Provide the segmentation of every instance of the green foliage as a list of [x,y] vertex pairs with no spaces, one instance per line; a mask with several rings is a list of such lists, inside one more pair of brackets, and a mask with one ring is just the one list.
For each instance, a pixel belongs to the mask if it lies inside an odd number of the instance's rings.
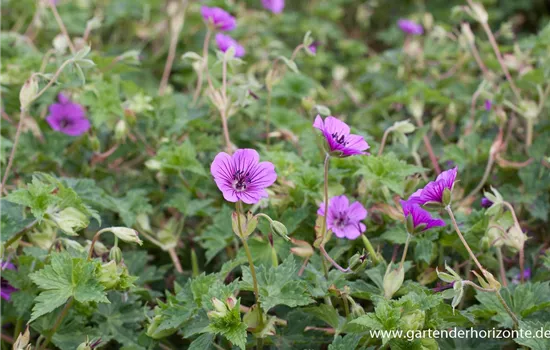
[[31,274],[30,278],[42,291],[36,298],[31,317],[31,322],[41,316],[51,312],[67,302],[69,298],[74,298],[77,302],[84,303],[92,302],[103,303],[109,303],[103,288],[96,279],[96,263],[92,262],[80,257],[73,257],[67,253],[52,254],[50,263],[42,269]]
[[[315,302],[308,293],[305,281],[293,278],[297,273],[299,269],[299,265],[297,265],[292,255],[290,255],[277,267],[269,267],[261,266],[256,268],[261,305],[265,310],[269,310],[275,306],[280,305],[285,305],[291,307],[306,305]],[[248,267],[243,267],[243,277],[240,286],[246,290],[253,290],[252,276]]]

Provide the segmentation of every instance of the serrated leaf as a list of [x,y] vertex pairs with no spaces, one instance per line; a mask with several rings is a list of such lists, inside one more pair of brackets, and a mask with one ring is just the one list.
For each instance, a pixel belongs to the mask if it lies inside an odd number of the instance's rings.
[[[307,305],[314,302],[307,290],[307,286],[304,280],[299,279],[297,275],[299,268],[295,263],[293,255],[289,255],[278,267],[264,266],[260,266],[256,268],[256,272],[258,279],[259,291],[261,304],[266,312],[276,305],[285,305],[292,307]],[[243,276],[241,284],[242,289],[253,290],[253,283],[249,268],[243,265]]]
[[31,274],[30,278],[39,288],[43,290],[36,299],[36,303],[33,308],[30,322],[41,316],[46,314],[54,310],[65,303],[70,297],[74,297],[75,300],[82,303],[94,301],[94,302],[109,303],[109,300],[106,298],[103,286],[97,280],[95,274],[95,264],[82,258],[75,258],[70,256],[66,251],[62,253],[55,253],[51,255],[50,264],[38,271]]
[[345,337],[339,336],[335,337],[334,341],[328,347],[329,350],[348,350],[355,349],[358,345],[361,338],[361,335],[351,334],[349,334],[344,336]]
[[[515,342],[530,349],[535,350],[545,350],[550,349],[550,340],[547,336],[550,332],[550,322],[543,323],[539,321],[520,321],[520,328],[522,331],[520,337],[514,338]],[[527,336],[527,332],[530,332],[531,336]]]

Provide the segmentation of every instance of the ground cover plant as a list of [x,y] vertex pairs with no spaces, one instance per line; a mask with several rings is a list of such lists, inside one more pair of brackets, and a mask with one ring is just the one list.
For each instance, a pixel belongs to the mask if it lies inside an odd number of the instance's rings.
[[2,349],[478,349],[550,349],[550,124],[547,99],[550,92],[550,9],[545,1],[468,0],[464,1],[289,0],[117,0],[4,0],[2,4],[1,37],[1,302]]

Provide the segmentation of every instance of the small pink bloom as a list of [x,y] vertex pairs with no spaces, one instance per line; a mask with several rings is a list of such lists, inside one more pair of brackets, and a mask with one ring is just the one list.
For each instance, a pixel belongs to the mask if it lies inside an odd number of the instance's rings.
[[55,103],[49,106],[49,114],[46,119],[48,123],[54,130],[59,131],[70,136],[78,136],[84,134],[92,126],[86,117],[84,108],[79,104],[71,102],[65,95],[59,93],[58,97],[59,103]]
[[408,34],[415,35],[419,35],[423,34],[423,27],[415,22],[407,19],[399,19],[397,23],[399,28],[404,32]]
[[[360,202],[355,202],[350,205],[348,199],[345,195],[332,197],[329,202],[327,221],[327,229],[329,229],[339,238],[345,238],[353,240],[359,237],[362,233],[366,231],[366,227],[362,222],[367,216],[367,211]],[[316,213],[321,216],[325,216],[325,203],[323,202]]]
[[265,189],[273,184],[277,180],[277,175],[271,162],[259,162],[259,156],[258,152],[252,149],[239,149],[232,156],[224,152],[220,152],[215,158],[211,166],[211,173],[218,187],[227,201],[232,202],[242,201],[247,204],[253,204],[258,202],[262,198],[267,198],[268,194]]
[[285,1],[283,0],[262,0],[262,4],[264,8],[272,12],[277,14],[282,12],[285,6]]
[[225,35],[221,33],[217,33],[215,37],[216,43],[218,47],[222,52],[226,52],[229,48],[233,47],[235,51],[235,57],[240,57],[244,56],[245,52],[245,49],[238,42],[228,35]]
[[331,152],[340,152],[343,157],[358,155],[370,154],[366,150],[370,147],[363,137],[358,135],[350,134],[350,129],[347,124],[334,117],[329,116],[323,121],[321,117],[318,115],[315,120],[313,126],[322,131]]
[[236,28],[236,19],[224,10],[218,7],[213,7],[201,6],[201,13],[203,18],[208,24],[212,24],[216,29],[223,31],[230,31]]

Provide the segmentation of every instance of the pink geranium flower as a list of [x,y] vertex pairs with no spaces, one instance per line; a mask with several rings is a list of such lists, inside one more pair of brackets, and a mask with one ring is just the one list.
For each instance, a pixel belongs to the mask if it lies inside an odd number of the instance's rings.
[[435,181],[429,182],[423,189],[419,189],[409,197],[408,201],[416,204],[423,205],[428,202],[432,202],[443,203],[443,194],[446,189],[452,191],[456,179],[457,173],[457,167],[447,170],[443,172],[437,177]]
[[283,0],[262,0],[262,4],[264,8],[272,12],[277,14],[282,12],[285,6],[285,1]]
[[363,137],[359,135],[350,134],[350,129],[347,124],[334,117],[329,116],[323,121],[321,117],[318,114],[313,125],[317,129],[321,130],[331,152],[339,152],[341,156],[345,157],[350,156],[367,154],[369,153],[365,151],[370,147]]
[[[406,220],[410,215],[412,218],[413,227],[416,232],[420,231],[424,231],[429,229],[433,227],[440,227],[445,226],[445,222],[442,220],[433,218],[429,212],[421,208],[419,204],[408,201],[401,200],[400,203]],[[408,233],[412,234],[415,232],[410,232]]]
[[245,49],[235,40],[230,36],[229,35],[225,35],[221,33],[217,33],[215,37],[216,43],[221,52],[226,52],[229,48],[233,47],[235,51],[235,57],[240,57],[244,56],[245,52]]
[[92,126],[86,117],[84,108],[79,104],[71,102],[65,95],[59,93],[58,98],[59,102],[49,106],[49,114],[46,119],[49,125],[55,130],[71,136],[78,136],[84,134]]
[[[328,213],[326,220],[327,224],[327,228],[331,230],[337,237],[353,240],[359,237],[366,230],[366,226],[362,222],[367,216],[367,211],[360,202],[355,202],[350,205],[348,198],[344,195],[333,197],[329,200]],[[325,215],[325,203],[323,202],[318,209],[317,214],[324,217]]]
[[211,173],[218,187],[227,201],[232,202],[242,201],[247,204],[253,204],[258,202],[262,198],[269,197],[265,189],[273,184],[277,180],[277,175],[271,162],[259,162],[259,156],[258,152],[252,149],[239,149],[232,156],[224,152],[219,153],[215,158],[211,166]]
[[217,29],[223,31],[230,31],[236,28],[236,19],[224,10],[218,7],[213,7],[201,6],[201,14],[206,23],[213,25]]

